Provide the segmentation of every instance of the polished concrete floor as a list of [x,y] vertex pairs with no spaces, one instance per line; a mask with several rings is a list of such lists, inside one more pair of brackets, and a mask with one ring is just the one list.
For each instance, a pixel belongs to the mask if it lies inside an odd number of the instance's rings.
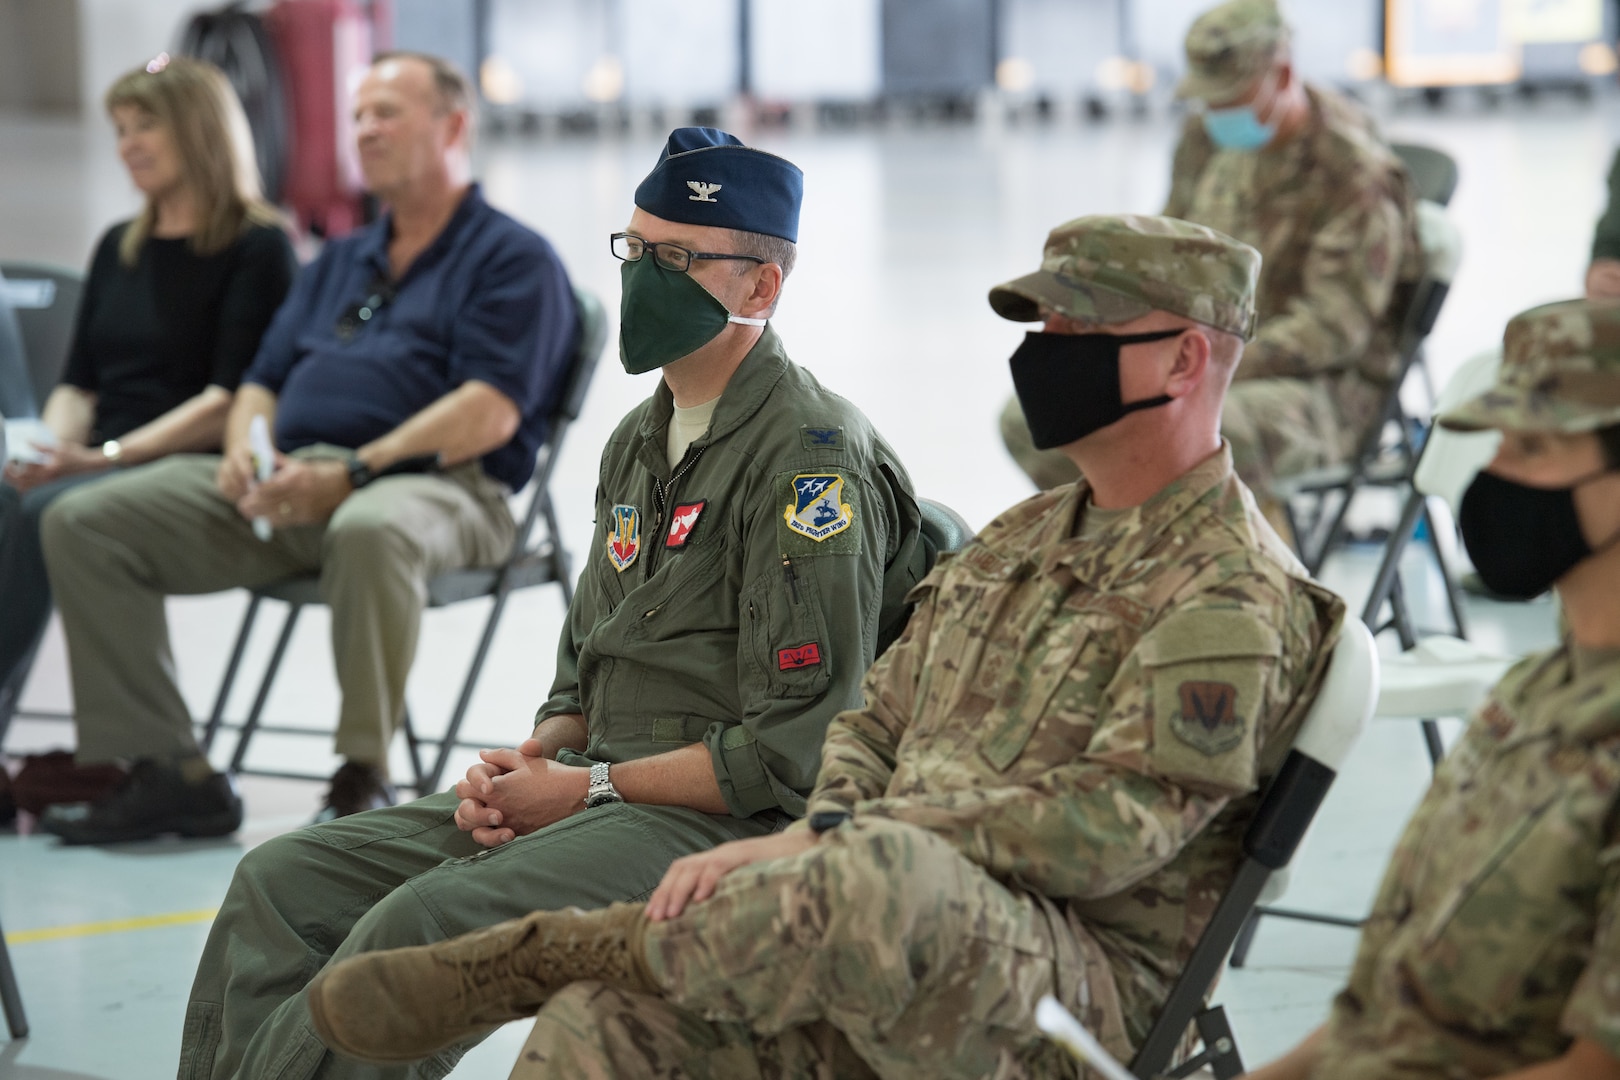
[[[805,128],[757,133],[755,141],[800,163],[807,175],[800,259],[776,321],[794,356],[867,412],[901,452],[921,493],[948,502],[979,526],[1029,490],[998,445],[993,420],[1010,387],[1005,361],[1023,329],[994,318],[983,300],[988,286],[1036,266],[1045,230],[1080,213],[1157,210],[1164,193],[1174,122],[1153,116],[1094,125],[921,127],[828,131]],[[0,1078],[141,1080],[173,1074],[185,997],[208,923],[243,849],[300,823],[314,810],[321,788],[304,782],[245,780],[250,820],[236,841],[214,844],[163,843],[69,851],[38,835],[0,833],[0,912],[35,1030],[25,1042],[0,1042]],[[1459,159],[1463,180],[1451,208],[1466,238],[1462,269],[1430,346],[1431,364],[1441,376],[1493,341],[1512,312],[1577,292],[1620,116],[1620,103],[1549,100],[1492,110],[1463,103],[1446,112],[1385,109],[1391,137],[1441,146]],[[621,138],[488,141],[479,165],[490,199],[551,237],[577,281],[617,308],[617,271],[606,238],[628,219],[634,185],[656,158],[661,135],[645,130]],[[0,116],[0,256],[82,264],[98,232],[135,206],[104,126]],[[1366,907],[1394,839],[1426,783],[1428,765],[1416,728],[1390,722],[1369,730],[1323,809],[1294,874],[1289,904],[1355,916]],[[1246,970],[1228,973],[1217,996],[1230,1007],[1247,1060],[1266,1061],[1319,1021],[1354,952],[1353,932],[1277,922],[1264,927]],[[475,700],[467,735],[500,746],[521,740],[549,684],[562,604],[555,588],[514,598]],[[322,612],[308,613],[269,706],[270,721],[311,727],[317,735],[256,742],[258,763],[333,768],[325,736],[337,703]],[[587,554],[596,453],[615,420],[651,389],[653,376],[626,377],[608,355],[562,454],[555,489],[566,541],[579,558]],[[172,601],[170,611],[182,686],[197,715],[207,711],[244,603],[240,593]],[[480,603],[428,615],[409,695],[425,733],[443,726],[485,612]],[[1518,652],[1546,645],[1555,634],[1551,604],[1501,606],[1479,600],[1472,611],[1479,639]],[[61,638],[54,629],[25,696],[25,707],[43,714],[71,709]],[[1323,576],[1359,607],[1377,550],[1353,547],[1331,560]],[[508,1027],[467,1058],[455,1076],[505,1075],[524,1031]],[[12,755],[72,742],[68,724],[44,719],[18,721],[4,747]],[[1419,557],[1410,559],[1419,606],[1439,621],[1437,584]],[[256,635],[248,670],[269,652],[269,626]],[[1358,517],[1375,523],[1389,504],[1369,498]],[[252,688],[244,680],[230,711],[243,714]]]

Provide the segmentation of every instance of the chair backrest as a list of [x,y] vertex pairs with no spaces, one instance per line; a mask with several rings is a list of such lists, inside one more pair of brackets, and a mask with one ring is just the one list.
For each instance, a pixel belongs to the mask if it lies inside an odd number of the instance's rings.
[[973,530],[961,516],[947,505],[932,499],[917,499],[921,515],[921,530],[925,541],[929,547],[928,563],[931,568],[939,554],[958,551],[966,545],[975,535]]
[[[1462,495],[1473,478],[1493,457],[1502,437],[1498,431],[1454,432],[1433,423],[1413,475],[1413,484],[1421,494],[1442,498],[1455,513]],[[1494,384],[1501,359],[1500,346],[1475,355],[1463,363],[1447,382],[1437,398],[1436,412],[1441,413],[1485,392]]]
[[4,275],[7,294],[23,339],[30,381],[39,409],[59,381],[67,361],[83,290],[83,276],[78,271],[30,262],[0,262],[0,275]]
[[[578,418],[604,346],[606,337],[606,318],[602,303],[592,294],[575,286],[574,294],[579,325],[579,332],[565,377],[564,389],[553,412],[550,432],[539,450],[529,485],[528,503],[521,516],[508,563],[515,563],[526,555],[533,541],[534,525],[540,516],[550,513],[549,482],[563,438],[572,422]],[[560,543],[556,536],[546,536],[545,543]]]
[[1389,147],[1405,164],[1419,197],[1443,206],[1448,205],[1458,183],[1459,170],[1456,161],[1449,154],[1429,146],[1395,143]]
[[1130,1067],[1138,1078],[1157,1077],[1166,1070],[1190,1026],[1205,1007],[1205,1000],[1270,875],[1288,864],[1342,764],[1371,717],[1378,695],[1378,660],[1372,636],[1361,620],[1345,619],[1323,681],[1283,765],[1269,783],[1243,838],[1244,858],[1230,887],[1224,894]]

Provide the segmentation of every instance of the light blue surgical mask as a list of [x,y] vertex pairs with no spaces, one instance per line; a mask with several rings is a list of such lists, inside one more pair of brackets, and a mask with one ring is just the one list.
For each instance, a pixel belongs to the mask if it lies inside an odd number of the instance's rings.
[[[1203,112],[1202,121],[1208,135],[1219,149],[1254,152],[1268,145],[1275,136],[1277,128],[1275,100],[1272,106],[1273,119],[1269,122],[1262,122],[1252,104],[1221,108],[1208,108]],[[1263,96],[1269,96],[1269,86]],[[1272,82],[1268,75],[1267,83]]]

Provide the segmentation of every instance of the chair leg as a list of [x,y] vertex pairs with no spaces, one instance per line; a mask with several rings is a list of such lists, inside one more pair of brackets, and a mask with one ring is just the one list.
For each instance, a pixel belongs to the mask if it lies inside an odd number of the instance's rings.
[[25,1011],[2,930],[0,932],[0,1008],[4,1011],[11,1038],[15,1040],[26,1038],[30,1032]]
[[[1468,634],[1464,598],[1447,554],[1447,548],[1452,545],[1442,539],[1436,519],[1436,515],[1432,513],[1425,498],[1424,507],[1424,520],[1429,531],[1430,543],[1437,567],[1441,575],[1458,638],[1468,639]],[[1446,514],[1446,528],[1451,528],[1450,515]]]
[[571,572],[571,557],[562,543],[556,514],[548,492],[541,492],[542,501],[541,512],[544,518],[552,546],[553,573],[562,590],[565,609],[571,607],[574,589],[574,584]]
[[420,744],[413,725],[410,711],[408,705],[404,708],[403,727],[413,773],[412,785],[419,798],[429,793],[424,784],[424,775],[421,762]]
[[244,724],[229,767],[233,772],[241,769],[250,741],[258,726],[272,686],[301,613],[302,605],[291,605],[248,716]]
[[1408,497],[1375,576],[1362,617],[1364,622],[1377,633],[1381,628],[1377,621],[1385,603],[1394,603],[1392,598],[1400,570],[1400,560],[1423,512],[1424,497],[1414,491]]
[[201,749],[204,755],[209,752],[216,737],[256,619],[262,599],[258,594],[252,594],[234,645],[201,740]]
[[1263,913],[1260,909],[1256,908],[1250,912],[1243,926],[1235,939],[1229,965],[1235,969],[1241,969],[1245,966],[1247,957]]
[[1427,750],[1431,760],[1431,766],[1433,770],[1437,770],[1445,755],[1444,746],[1436,719],[1425,718],[1420,721]]
[[445,733],[440,742],[437,756],[431,772],[426,779],[427,790],[437,791],[464,719],[509,594],[507,590],[503,589],[495,595],[494,604],[479,640],[477,648]]

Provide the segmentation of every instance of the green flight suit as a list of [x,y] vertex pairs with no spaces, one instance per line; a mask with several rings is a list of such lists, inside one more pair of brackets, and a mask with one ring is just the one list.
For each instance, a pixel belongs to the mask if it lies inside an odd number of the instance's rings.
[[582,711],[590,733],[587,752],[561,754],[564,764],[634,760],[700,741],[709,746],[730,816],[672,807],[614,804],[583,811],[496,849],[483,850],[452,820],[457,799],[450,793],[293,832],[264,844],[243,858],[210,935],[187,1008],[180,1077],[440,1078],[455,1065],[465,1045],[411,1066],[371,1067],[331,1055],[313,1033],[302,989],[328,961],[358,952],[433,942],[537,910],[645,899],[674,858],[729,840],[771,832],[801,813],[814,782],[827,722],[861,702],[860,681],[878,651],[898,634],[906,618],[905,596],[927,571],[918,509],[897,456],[858,410],[791,362],[769,327],[722,393],[709,427],[672,471],[662,450],[673,401],[665,385],[623,421],[603,452],[597,499],[597,529],[561,641],[553,691],[538,718]]

